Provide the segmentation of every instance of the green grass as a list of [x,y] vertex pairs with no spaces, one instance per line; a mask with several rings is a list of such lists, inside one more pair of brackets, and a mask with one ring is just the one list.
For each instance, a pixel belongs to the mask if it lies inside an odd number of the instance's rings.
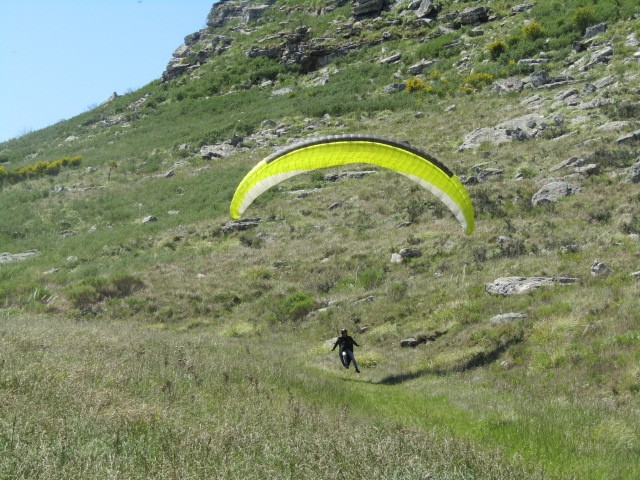
[[[619,43],[637,27],[635,2],[569,2],[559,16],[556,3],[544,0],[525,13],[511,17],[507,1],[491,6],[503,19],[484,25],[485,35],[470,37],[466,28],[425,41],[435,30],[429,25],[416,29],[395,11],[383,13],[383,21],[364,20],[362,33],[346,39],[335,33],[352,12],[348,3],[326,16],[315,16],[318,2],[285,2],[245,34],[225,26],[219,33],[234,37],[231,48],[195,72],[163,84],[157,81],[71,119],[0,145],[0,160],[7,171],[66,157],[82,156],[81,167],[0,187],[0,253],[38,250],[38,254],[20,262],[0,265],[0,478],[334,478],[337,474],[357,478],[638,478],[640,435],[636,422],[640,396],[638,282],[628,274],[637,270],[638,187],[623,181],[623,170],[635,162],[637,144],[616,145],[620,133],[597,130],[606,121],[625,120],[635,130],[638,117],[628,82],[633,67],[621,62],[626,52]],[[467,238],[444,206],[404,177],[383,170],[359,180],[327,182],[319,171],[289,179],[256,200],[245,215],[263,219],[257,229],[222,235],[235,185],[257,161],[292,141],[318,135],[357,132],[404,139],[438,158],[460,176],[474,175],[478,166],[503,168],[503,174],[468,187],[476,209],[476,232]],[[492,79],[529,74],[533,68],[516,60],[546,52],[551,75],[562,71],[581,32],[572,15],[579,8],[593,9],[592,21],[609,22],[602,40],[614,42],[613,65],[575,73],[577,90],[611,73],[623,87],[605,93],[617,103],[587,112],[555,105],[557,89],[497,95],[488,88]],[[313,36],[364,43],[362,47],[334,60],[327,85],[309,86],[312,77],[274,60],[248,59],[242,51],[293,24],[311,26]],[[466,133],[521,115],[523,98],[540,94],[539,110],[556,130],[535,140],[458,150]],[[549,170],[572,155],[600,165],[602,172],[579,182],[583,190],[552,205],[533,208],[530,202],[542,179],[571,172]],[[512,297],[489,296],[483,285],[503,276],[573,276],[579,282]],[[345,326],[363,346],[356,351],[364,373],[359,377],[340,368],[327,340]],[[437,62],[420,82],[434,90],[384,94],[384,86],[409,79],[408,66],[423,58]],[[228,140],[234,135],[247,137],[247,147],[223,160],[200,159],[200,146]],[[391,265],[390,255],[406,247],[421,249],[422,256]],[[498,327],[488,319],[507,312],[524,313],[526,318]],[[596,258],[612,267],[609,277],[592,277],[589,268]],[[505,39],[506,50],[492,61],[486,46],[497,38]],[[399,348],[401,338],[436,336],[414,349]],[[401,51],[401,63],[382,66],[379,59]],[[271,97],[271,89],[293,87],[291,95]],[[100,121],[120,117],[128,123],[106,127]],[[135,112],[129,105],[148,94],[146,102]],[[551,114],[565,114],[565,123],[556,126]],[[460,7],[445,0],[442,15]],[[271,136],[263,146],[249,135]],[[158,222],[142,224],[146,215],[156,215]],[[395,39],[378,43],[387,29]],[[311,190],[303,199],[290,192]]]

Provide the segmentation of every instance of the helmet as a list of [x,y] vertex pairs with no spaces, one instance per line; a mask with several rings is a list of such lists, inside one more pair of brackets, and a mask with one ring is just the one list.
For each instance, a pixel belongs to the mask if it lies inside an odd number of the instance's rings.
[[340,330],[341,335],[342,334],[346,334],[347,333],[347,329],[344,328]]

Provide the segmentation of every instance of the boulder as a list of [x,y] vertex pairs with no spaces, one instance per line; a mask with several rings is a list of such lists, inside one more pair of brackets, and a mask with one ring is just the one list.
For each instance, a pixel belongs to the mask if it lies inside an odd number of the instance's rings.
[[398,253],[392,253],[390,261],[394,264],[401,264],[403,261],[403,257]]
[[391,94],[397,93],[405,91],[406,87],[407,86],[403,83],[395,83],[387,85],[384,89],[384,93]]
[[607,24],[605,23],[600,23],[598,24],[587,28],[583,37],[585,39],[589,39],[594,37],[601,33],[604,33],[607,29]]
[[358,18],[367,16],[378,15],[386,5],[386,0],[354,0],[352,4],[352,13],[354,17]]
[[495,144],[499,144],[517,140],[527,140],[535,138],[544,125],[544,118],[538,114],[530,114],[503,122],[493,127],[486,127],[477,129],[466,135],[462,144],[460,150],[475,148],[486,142]]
[[578,278],[566,277],[504,277],[496,279],[493,283],[485,283],[485,290],[487,293],[506,296],[506,295],[523,294],[540,288],[544,286],[565,285],[577,282]]
[[578,188],[564,181],[552,181],[545,185],[532,196],[532,204],[536,206],[555,202],[562,198],[573,194],[577,192]]
[[400,342],[400,346],[403,348],[415,348],[419,343],[417,339],[412,337],[404,339],[403,338]]
[[633,132],[625,135],[624,135],[616,140],[616,143],[619,144],[627,143],[635,141],[640,140],[640,130],[637,130]]
[[419,7],[416,12],[416,18],[422,18],[432,16],[437,13],[437,8],[433,0],[422,0]]
[[597,277],[602,277],[607,276],[612,273],[612,269],[602,262],[596,259],[591,267],[591,275]]
[[366,171],[355,171],[339,172],[329,173],[324,175],[324,180],[333,182],[345,179],[359,179],[363,177],[376,172],[375,170],[370,170]]
[[498,80],[492,84],[491,89],[498,93],[521,92],[524,87],[524,82],[520,79],[516,77],[509,77],[509,78]]
[[143,218],[142,221],[143,224],[147,223],[156,222],[158,221],[157,217],[153,215],[150,215]]
[[421,74],[424,70],[432,66],[435,62],[423,59],[421,61],[417,63],[410,66],[408,70],[411,75],[417,75]]
[[631,183],[640,183],[640,156],[635,163],[630,167],[629,166],[628,172],[626,178],[627,181]]
[[521,13],[529,10],[533,8],[533,4],[527,3],[523,3],[525,4],[520,4],[512,7],[511,12],[513,14]]
[[459,21],[461,25],[474,25],[488,21],[488,8],[483,6],[467,7],[460,14]]
[[404,248],[400,250],[399,255],[403,258],[416,258],[422,256],[422,252],[418,249],[412,248]]

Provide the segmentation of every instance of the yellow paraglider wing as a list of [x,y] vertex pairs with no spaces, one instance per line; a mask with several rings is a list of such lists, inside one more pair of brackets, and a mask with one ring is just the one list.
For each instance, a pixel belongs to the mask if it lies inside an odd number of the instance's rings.
[[230,206],[230,214],[233,219],[238,219],[257,197],[273,186],[296,175],[316,169],[358,163],[370,164],[389,169],[404,175],[436,195],[454,214],[468,235],[474,230],[474,210],[468,193],[459,180],[450,170],[434,158],[419,150],[397,141],[381,137],[361,135],[338,135],[309,140],[293,145],[270,156],[259,162],[244,178],[237,187]]

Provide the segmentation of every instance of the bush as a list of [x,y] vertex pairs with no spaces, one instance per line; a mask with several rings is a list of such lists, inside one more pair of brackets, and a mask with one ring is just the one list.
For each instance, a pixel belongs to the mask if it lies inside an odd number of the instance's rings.
[[384,272],[380,269],[369,267],[361,271],[358,275],[358,282],[363,288],[367,289],[371,289],[379,286],[382,282],[384,276]]
[[492,42],[488,44],[487,48],[492,59],[496,60],[506,51],[507,47],[506,43],[500,39],[497,39]]
[[278,320],[285,321],[298,320],[302,318],[312,311],[316,303],[313,297],[303,292],[296,292],[285,296],[276,303],[273,312]]
[[425,85],[424,81],[420,78],[415,76],[405,81],[405,90],[407,93],[411,93],[425,89]]
[[580,30],[581,34],[585,33],[587,28],[595,23],[595,13],[593,9],[588,7],[577,7],[572,16],[573,21],[577,28]]
[[534,20],[526,24],[522,27],[522,31],[526,39],[530,40],[534,40],[541,37],[543,33],[542,27],[539,23]]

